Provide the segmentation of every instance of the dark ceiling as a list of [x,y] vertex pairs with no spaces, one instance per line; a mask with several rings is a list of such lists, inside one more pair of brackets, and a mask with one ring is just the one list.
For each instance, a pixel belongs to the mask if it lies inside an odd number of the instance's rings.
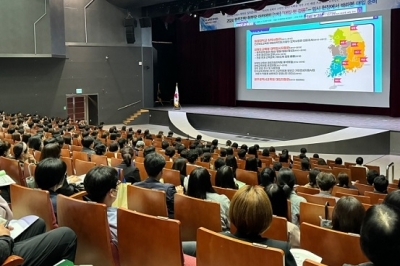
[[124,8],[131,8],[148,6],[158,4],[170,2],[174,1],[172,0],[106,0],[109,2],[119,7]]

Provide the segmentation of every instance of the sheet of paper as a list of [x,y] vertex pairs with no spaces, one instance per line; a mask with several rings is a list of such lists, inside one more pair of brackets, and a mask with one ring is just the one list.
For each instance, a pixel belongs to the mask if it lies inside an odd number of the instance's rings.
[[295,259],[296,263],[297,266],[302,266],[304,261],[307,259],[320,263],[322,260],[322,258],[309,251],[303,249],[293,248],[290,250]]

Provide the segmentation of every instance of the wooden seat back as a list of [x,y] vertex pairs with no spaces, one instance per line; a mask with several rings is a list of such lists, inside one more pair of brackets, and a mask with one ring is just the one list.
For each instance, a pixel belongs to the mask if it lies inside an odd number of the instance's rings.
[[371,203],[372,204],[378,204],[380,199],[384,199],[387,195],[387,194],[376,193],[372,191],[365,191],[364,195],[368,197],[370,197]]
[[[252,243],[246,242],[227,236],[212,231],[204,228],[199,228],[197,234],[197,241],[196,256],[197,266],[218,266],[222,265],[239,266],[247,265],[258,266],[284,266],[284,254],[282,250],[260,245],[253,245]],[[247,254],[251,254],[251,256],[245,255]]]
[[[304,222],[315,225],[319,226],[320,224],[320,215],[324,220],[325,218],[325,206],[306,202],[301,202],[300,205],[300,223],[304,223]],[[332,219],[332,215],[334,207],[330,206],[328,206],[328,219]]]
[[370,204],[371,204],[371,200],[370,197],[365,196],[361,195],[355,195],[344,193],[338,192],[337,191],[335,196],[340,198],[346,196],[351,196],[355,198],[361,202],[361,203]]
[[213,186],[214,190],[219,194],[227,195],[226,196],[230,199],[228,200],[232,200],[232,199],[235,194],[237,190],[233,189],[217,187],[218,186]]
[[72,161],[72,158],[66,157],[60,157],[60,159],[66,163],[67,169],[67,175],[70,176],[75,174],[75,172]]
[[292,169],[293,172],[296,178],[296,184],[300,186],[301,186],[305,185],[309,183],[308,177],[309,171],[305,171],[297,169]]
[[174,185],[175,186],[180,186],[181,184],[180,172],[177,170],[164,168],[163,171],[162,177],[164,181],[164,183],[169,183]]
[[263,237],[276,240],[284,241],[288,242],[287,220],[286,218],[280,217],[274,215],[270,226],[262,235]]
[[208,162],[196,162],[196,165],[203,167],[207,169],[210,169],[210,163]]
[[368,261],[367,259],[361,250],[360,243],[360,237],[357,235],[345,233],[306,223],[302,223],[300,226],[301,236],[300,243],[300,247],[309,251],[323,258],[323,263],[332,266],[340,266],[346,263],[356,265]]
[[74,138],[74,145],[71,145],[71,151],[74,152],[74,151],[81,152],[82,150],[82,146],[75,145],[78,143],[75,143],[76,138],[75,140]]
[[135,165],[139,171],[140,177],[142,181],[146,179],[148,176],[144,166],[144,163],[136,162],[135,161]]
[[321,191],[320,190],[316,188],[309,188],[301,186],[297,186],[295,189],[297,193],[298,192],[312,195],[317,194]]
[[87,153],[83,152],[76,151],[72,151],[72,159],[74,163],[78,159],[84,161],[89,161],[89,159],[87,158],[89,158]]
[[299,192],[297,194],[302,197],[304,197],[307,201],[308,202],[321,205],[325,205],[328,201],[329,205],[330,206],[334,206],[336,205],[336,201],[335,198],[319,196],[315,195],[311,195]]
[[140,157],[139,156],[135,157],[135,162],[144,163],[144,157]]
[[128,209],[150,215],[157,216],[168,217],[165,192],[160,190],[156,190],[138,187],[133,185],[127,185],[127,201]]
[[347,168],[346,169],[343,165],[343,168],[333,167],[333,174],[335,175],[336,179],[340,173],[345,173],[347,174],[349,178],[349,182],[351,182],[352,179],[351,170]]
[[328,265],[316,262],[309,259],[307,259],[303,262],[303,266],[328,266]]
[[97,166],[104,165],[104,166],[108,166],[108,163],[107,156],[104,156],[93,154],[91,156],[91,162],[97,163],[96,164]]
[[[129,210],[122,209],[118,209],[118,247],[121,266],[144,265],[175,265],[179,266],[183,265],[183,261],[182,246],[180,238],[180,222],[176,220],[166,219],[159,217],[152,216]],[[150,256],[149,250],[152,251]],[[150,224],[152,228],[148,228]]]
[[24,177],[23,179],[23,174],[20,166],[17,160],[12,159],[1,156],[0,159],[0,170],[4,170],[8,176],[9,176],[19,185],[26,186],[26,183]]
[[365,195],[365,192],[369,191],[373,191],[374,190],[373,186],[369,185],[363,184],[357,182],[355,183],[354,184],[354,185],[358,190],[360,194],[361,195]]
[[379,166],[367,165],[363,165],[366,167],[370,170],[374,170],[378,172],[379,175],[380,173],[380,167]]
[[186,171],[187,175],[191,175],[189,174],[196,168],[200,166],[189,164],[187,164],[186,167]]
[[34,151],[34,158],[36,162],[40,162],[41,155],[41,151]]
[[69,157],[67,158],[71,157],[71,154],[69,150],[70,149],[66,149],[62,148],[60,152],[60,156],[63,157]]
[[181,237],[182,241],[195,241],[196,239],[197,230],[199,227],[203,227],[207,228],[216,232],[221,232],[222,229],[221,224],[220,211],[220,207],[219,203],[208,201],[190,197],[182,194],[175,194],[174,203],[174,218],[181,222]]
[[111,160],[110,165],[112,167],[116,167],[120,165],[123,161],[122,159],[112,157],[111,159],[110,157],[110,162]]
[[19,219],[25,216],[31,215],[35,215],[43,219],[46,225],[46,231],[50,231],[56,227],[53,223],[55,222],[55,217],[52,204],[51,203],[48,191],[37,189],[33,189],[21,186],[14,184],[10,185],[10,195],[12,204],[13,218],[15,219]]
[[210,172],[211,178],[211,183],[214,187],[215,186],[215,182],[216,176],[217,171],[216,170],[208,169],[209,174]]
[[334,186],[332,191],[332,195],[336,196],[336,193],[342,193],[354,195],[359,195],[359,191],[357,189],[343,188],[345,187]]
[[349,168],[351,172],[352,181],[354,181],[358,180],[360,184],[369,184],[367,183],[366,174],[366,170],[364,167],[350,166]]
[[96,163],[87,161],[83,161],[83,160],[76,159],[75,162],[75,174],[79,176],[79,175],[83,175],[90,171],[90,170],[96,166]]
[[67,197],[59,194],[57,197],[57,212],[59,225],[71,228],[77,234],[77,249],[74,264],[105,265],[116,265],[113,256],[110,230],[107,218],[107,209],[105,205],[92,202],[83,201]]
[[3,262],[2,266],[19,266],[23,264],[24,263],[24,259],[18,256],[14,255],[11,255]]
[[258,185],[258,177],[257,172],[249,171],[241,169],[236,169],[236,177],[239,181],[243,182],[248,185]]

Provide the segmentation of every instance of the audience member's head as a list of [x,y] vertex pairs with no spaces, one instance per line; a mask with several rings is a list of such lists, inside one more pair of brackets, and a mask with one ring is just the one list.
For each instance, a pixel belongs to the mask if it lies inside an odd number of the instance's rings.
[[332,222],[333,230],[341,231],[342,232],[349,233],[360,234],[361,225],[365,215],[365,209],[361,202],[355,198],[351,196],[346,196],[339,199],[334,208],[332,216]]
[[117,197],[118,191],[118,186],[120,182],[117,170],[115,168],[107,166],[96,166],[89,171],[86,175],[84,181],[84,187],[87,193],[88,193],[87,197],[92,201],[100,203],[104,203],[108,207],[110,207]]
[[274,171],[278,171],[282,168],[282,164],[279,162],[274,162],[273,165],[273,169]]
[[48,157],[40,161],[35,170],[35,181],[39,188],[45,190],[49,190],[54,192],[63,185],[66,175],[67,167],[65,163],[61,160],[57,158]]
[[319,158],[319,154],[315,153],[314,155],[313,153],[313,158],[318,159]]
[[337,175],[337,179],[338,183],[337,185],[340,187],[348,188],[350,187],[349,184],[350,183],[349,176],[348,177],[347,173],[341,172]]
[[169,146],[169,142],[167,141],[162,141],[162,145],[161,145],[163,150],[167,149]]
[[196,160],[197,162],[198,154],[196,150],[189,150],[188,153],[187,159],[190,164],[195,164]]
[[[179,171],[181,176],[187,176],[186,167],[186,159],[178,157],[174,162],[172,168],[172,169],[177,170]],[[183,181],[184,180],[181,179],[182,182]],[[183,186],[183,182],[182,183]]]
[[264,148],[262,152],[262,156],[269,157],[270,156],[269,153],[269,149],[265,148]]
[[273,214],[274,215],[288,219],[288,209],[287,198],[285,193],[281,186],[277,184],[272,183],[265,188],[265,190],[268,196],[271,203]]
[[239,159],[245,160],[246,158],[246,150],[242,149],[240,149],[237,154],[238,154]]
[[360,245],[363,252],[366,256],[373,264],[375,266],[396,266],[399,264],[399,260],[397,252],[400,250],[400,213],[399,209],[388,206],[385,204],[373,205],[368,209],[361,227],[360,240]]
[[237,167],[238,167],[236,158],[232,155],[228,155],[225,160],[225,164],[230,167],[231,167],[234,172],[236,171]]
[[40,161],[41,161],[47,158],[60,158],[61,152],[61,150],[58,144],[59,143],[50,143],[43,147],[42,151],[41,152]]
[[282,153],[279,157],[279,162],[284,163],[288,163],[289,159],[289,157],[287,153]]
[[252,186],[246,185],[239,189],[232,198],[229,209],[229,219],[233,225],[237,228],[237,233],[238,233],[244,236],[251,237],[259,236],[271,226],[273,212],[270,201],[263,188],[259,186]]
[[269,146],[269,152],[271,153],[275,153],[276,152],[275,147],[271,146],[270,148]]
[[110,143],[109,148],[108,147],[109,152],[117,152],[119,150],[119,146],[117,142],[114,141]]
[[143,151],[143,155],[145,158],[148,154],[156,152],[155,151],[155,147],[153,146],[150,146],[146,147]]
[[35,137],[31,137],[28,142],[28,147],[34,150],[39,151],[41,150],[42,146],[42,141],[40,137],[38,136],[33,136]]
[[202,167],[197,167],[191,172],[189,177],[188,184],[187,195],[193,197],[201,199],[206,199],[206,193],[215,193],[214,189],[212,187],[210,175],[207,169]]
[[88,136],[86,137],[84,137],[82,141],[82,146],[86,148],[93,148],[94,143],[94,139],[92,137]]
[[133,157],[134,155],[134,151],[132,147],[128,146],[126,146],[120,150],[123,161],[126,166],[131,166]]
[[342,162],[342,158],[338,157],[335,159],[335,164],[338,165],[342,165],[343,161]]
[[379,176],[379,173],[375,170],[369,170],[367,173],[366,180],[367,178],[367,182],[369,185],[373,185],[374,181],[375,178]]
[[162,176],[162,171],[166,163],[166,162],[163,156],[157,153],[154,152],[147,155],[144,160],[144,166],[147,173],[149,177],[159,180]]
[[220,157],[226,157],[227,155],[227,153],[225,149],[221,149],[223,150],[220,150]]
[[217,170],[215,181],[215,185],[218,187],[224,188],[237,189],[234,179],[234,173],[231,167],[230,167],[226,165],[221,167]]
[[232,143],[231,147],[235,149],[238,149],[238,143],[234,142],[235,143]]
[[387,193],[388,181],[384,175],[380,175],[374,179],[373,184],[375,191],[381,193]]
[[287,198],[289,198],[295,184],[295,176],[292,170],[288,168],[281,168],[279,171],[277,179],[277,184],[281,186],[283,189]]
[[165,155],[170,157],[171,159],[175,154],[175,148],[173,147],[167,147],[165,150]]
[[301,154],[306,154],[307,153],[307,149],[305,148],[301,148],[300,151]]
[[246,159],[245,170],[250,171],[258,172],[258,168],[257,159],[254,157],[250,157]]
[[305,158],[301,160],[301,169],[304,171],[309,171],[310,169],[310,163],[308,159],[309,158]]
[[356,160],[356,165],[363,165],[363,158],[361,157],[357,157]]
[[26,160],[28,154],[28,150],[27,145],[23,142],[17,143],[19,144],[14,145],[13,149],[14,157],[16,160],[25,161],[25,158]]
[[202,157],[201,160],[203,162],[210,162],[211,158],[211,153],[207,152],[205,152]]
[[106,153],[107,149],[107,147],[103,144],[102,143],[100,144],[95,145],[94,150],[97,156],[98,155],[104,155]]
[[274,170],[268,167],[266,167],[262,169],[259,176],[259,185],[265,187],[276,182],[276,174]]
[[395,207],[400,209],[400,190],[395,190],[390,193],[384,198],[383,203],[389,206]]
[[317,164],[320,165],[327,165],[326,161],[322,158],[318,158]]
[[228,147],[225,149],[226,153],[227,156],[232,155],[234,155],[234,151],[233,151],[232,147]]
[[221,158],[217,158],[214,162],[214,170],[216,170],[216,171],[221,167],[225,165],[226,165],[225,160]]
[[324,172],[320,172],[317,177],[316,180],[318,186],[321,191],[329,192],[330,193],[336,183],[335,176],[331,173]]

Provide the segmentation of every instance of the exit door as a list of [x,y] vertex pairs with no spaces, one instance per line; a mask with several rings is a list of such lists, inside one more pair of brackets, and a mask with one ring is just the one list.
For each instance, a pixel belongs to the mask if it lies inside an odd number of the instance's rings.
[[91,125],[98,125],[98,97],[97,93],[92,95],[66,95],[67,105],[67,111],[68,117],[75,121],[85,120]]

